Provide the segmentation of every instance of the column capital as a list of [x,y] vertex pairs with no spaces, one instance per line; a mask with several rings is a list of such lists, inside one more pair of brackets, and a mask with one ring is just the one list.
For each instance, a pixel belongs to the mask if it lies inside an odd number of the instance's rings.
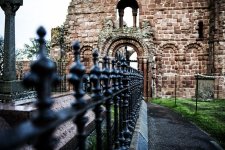
[[18,10],[21,5],[23,5],[23,0],[0,0],[0,5],[3,10],[5,13],[6,14],[16,15],[15,14],[17,10]]

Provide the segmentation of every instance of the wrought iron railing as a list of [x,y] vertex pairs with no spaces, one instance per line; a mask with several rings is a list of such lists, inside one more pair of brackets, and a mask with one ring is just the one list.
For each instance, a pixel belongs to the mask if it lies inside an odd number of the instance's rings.
[[[94,64],[89,75],[92,89],[89,98],[85,98],[87,97],[83,87],[83,81],[85,73],[85,66],[80,62],[79,53],[80,46],[78,41],[74,42],[72,46],[74,51],[75,59],[68,76],[69,82],[74,86],[74,102],[69,108],[65,108],[59,111],[53,111],[51,108],[54,102],[51,98],[51,89],[53,85],[58,83],[59,79],[56,73],[55,64],[45,56],[45,50],[46,50],[44,37],[46,33],[43,27],[40,27],[37,32],[38,33],[40,46],[38,59],[31,65],[31,70],[24,79],[24,85],[28,87],[34,86],[37,92],[37,103],[36,101],[37,113],[31,119],[10,130],[0,132],[0,149],[14,149],[27,144],[32,145],[35,149],[42,150],[52,150],[56,145],[57,141],[53,134],[57,127],[69,120],[72,120],[77,127],[77,131],[78,149],[85,150],[85,140],[87,136],[85,133],[85,125],[88,121],[85,115],[87,111],[93,109],[95,116],[96,141],[96,149],[100,150],[103,149],[127,149],[129,148],[138,115],[141,100],[143,99],[143,75],[136,70],[128,66],[123,58],[121,61],[112,61],[112,66],[111,67],[109,57],[105,56],[102,70],[98,65],[98,54],[96,49],[92,55]],[[104,117],[106,121],[106,147],[103,146],[102,131],[102,124]],[[112,124],[111,113],[112,106],[114,110],[113,116],[114,120]],[[105,115],[102,115],[103,111],[103,107],[105,107]]]

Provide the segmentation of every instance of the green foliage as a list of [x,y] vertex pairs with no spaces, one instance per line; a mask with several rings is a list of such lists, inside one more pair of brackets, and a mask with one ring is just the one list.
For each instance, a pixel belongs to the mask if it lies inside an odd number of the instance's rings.
[[[87,148],[85,149],[90,150],[96,150],[97,143],[96,136],[97,136],[96,134],[96,130],[94,130],[91,134],[90,132],[90,136],[89,134],[86,140],[86,146]],[[102,123],[102,145],[103,149],[106,149],[106,143],[107,145],[106,138],[107,134],[106,125],[106,121],[105,119]]]
[[173,110],[181,114],[186,118],[197,125],[204,130],[209,133],[209,134],[220,142],[221,146],[225,147],[225,137],[224,139],[225,131],[225,119],[224,121],[225,115],[225,101],[223,100],[217,100],[205,102],[198,102],[198,110],[196,114],[195,109],[195,101],[188,99],[177,99],[177,105],[175,105],[174,100],[175,99],[154,99],[150,102],[154,103],[171,108]]
[[[26,55],[28,59],[30,59],[36,55],[37,55],[38,49],[39,51],[39,44],[36,39],[32,38],[31,37],[30,42],[29,44],[24,44],[24,46],[23,51],[22,49],[24,55]],[[51,51],[49,51],[51,46],[51,42],[50,41],[46,41],[47,56],[49,56],[49,52]]]
[[96,143],[97,145],[96,141],[97,143],[96,138],[96,131],[93,131],[87,138],[86,142],[86,146],[88,150],[96,150]]

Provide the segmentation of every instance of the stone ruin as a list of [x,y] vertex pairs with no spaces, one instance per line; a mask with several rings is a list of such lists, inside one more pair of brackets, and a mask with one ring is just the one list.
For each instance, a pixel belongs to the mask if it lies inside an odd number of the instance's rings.
[[[220,91],[215,94],[215,98],[224,98],[224,83],[219,82],[225,73],[225,67],[224,63],[225,57],[224,53],[225,51],[225,28],[224,24],[225,2],[220,0],[209,1],[195,0],[197,1],[182,0],[151,0],[147,1],[143,0],[132,0],[129,4],[123,0],[117,1],[113,0],[109,1],[99,0],[93,1],[75,0],[71,0],[70,4],[68,8],[68,12],[64,26],[64,38],[66,46],[66,57],[68,64],[72,61],[70,55],[71,55],[70,42],[74,39],[78,39],[82,41],[83,59],[87,67],[90,66],[92,49],[97,48],[100,52],[102,58],[104,55],[115,56],[117,50],[124,46],[131,46],[137,54],[137,59],[139,70],[143,71],[145,79],[144,91],[145,95],[152,97],[173,97],[175,84],[174,79],[176,74],[178,78],[176,81],[178,86],[177,91],[177,97],[192,98],[195,94],[196,83],[194,75],[198,74],[215,75],[219,77],[214,80],[215,85],[220,84],[214,87],[214,91]],[[133,19],[133,27],[129,27],[125,26],[123,21],[124,11],[126,7],[132,8],[132,14],[129,19]],[[139,24],[137,24],[137,16],[139,16]]]

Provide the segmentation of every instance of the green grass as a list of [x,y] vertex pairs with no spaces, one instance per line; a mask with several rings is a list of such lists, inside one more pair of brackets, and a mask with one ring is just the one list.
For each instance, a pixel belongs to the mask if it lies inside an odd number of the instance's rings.
[[208,133],[220,143],[223,148],[225,148],[225,100],[215,100],[207,102],[198,102],[198,109],[196,113],[195,108],[196,106],[195,101],[188,99],[177,99],[176,106],[174,99],[152,99],[151,102],[154,103],[164,106],[168,107],[174,111],[181,114],[183,116],[195,124]]

